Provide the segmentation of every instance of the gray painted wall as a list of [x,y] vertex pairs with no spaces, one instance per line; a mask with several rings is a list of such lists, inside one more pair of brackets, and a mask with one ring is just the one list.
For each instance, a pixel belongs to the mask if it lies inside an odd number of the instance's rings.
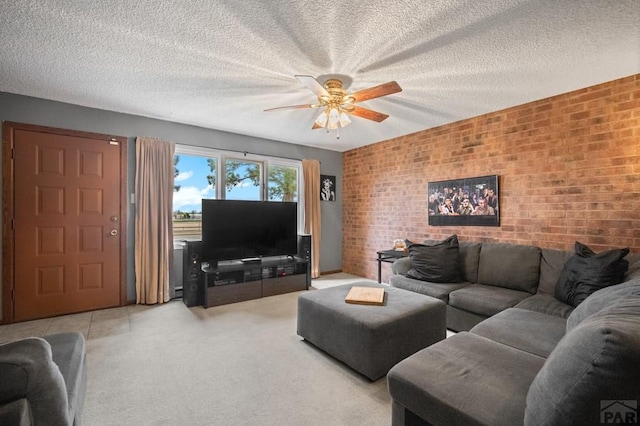
[[[321,174],[336,175],[337,202],[322,202],[322,229],[320,259],[320,272],[342,270],[342,154],[338,152],[291,144],[187,125],[133,115],[101,110],[36,98],[0,92],[0,120],[127,137],[129,141],[128,146],[128,193],[133,193],[135,170],[135,137],[140,136],[154,137],[180,144],[214,148],[223,150],[240,151],[269,156],[299,159],[318,159],[321,163]],[[129,300],[135,300],[134,250],[134,205],[129,205],[127,222],[127,296]]]

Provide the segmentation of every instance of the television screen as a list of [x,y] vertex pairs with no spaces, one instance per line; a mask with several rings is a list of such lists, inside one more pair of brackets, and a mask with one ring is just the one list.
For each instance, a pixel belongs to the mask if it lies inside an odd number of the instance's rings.
[[297,202],[276,202],[202,199],[202,232],[203,260],[213,263],[222,260],[230,260],[257,257],[288,255],[297,255]]

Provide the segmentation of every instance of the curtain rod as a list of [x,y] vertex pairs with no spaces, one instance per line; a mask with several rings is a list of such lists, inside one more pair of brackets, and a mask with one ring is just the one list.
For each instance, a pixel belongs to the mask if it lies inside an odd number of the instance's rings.
[[[274,158],[290,160],[303,161],[303,159],[294,158],[279,156],[253,153],[246,151],[242,151],[228,150],[231,152],[236,152],[241,153],[246,157],[247,154],[257,155],[273,157]],[[317,161],[321,164],[320,160]]]
[[291,160],[302,161],[302,159],[285,157],[280,156],[270,155],[261,154],[253,153],[246,151],[241,151],[229,150],[232,152],[242,153],[245,157],[249,154],[254,155],[262,156],[266,156],[275,158],[282,159]]
[[[242,151],[230,149],[220,149],[218,150],[223,151],[243,154],[245,157],[249,154],[254,155],[266,156],[275,158],[288,160],[303,161],[303,159],[293,158],[274,155],[260,154],[256,153],[252,153],[248,151]],[[190,147],[207,149],[208,147],[204,147],[200,146],[184,144],[182,143],[177,144],[179,145],[188,146]],[[208,148],[210,149],[215,149],[217,148]],[[321,164],[319,160],[317,161]]]

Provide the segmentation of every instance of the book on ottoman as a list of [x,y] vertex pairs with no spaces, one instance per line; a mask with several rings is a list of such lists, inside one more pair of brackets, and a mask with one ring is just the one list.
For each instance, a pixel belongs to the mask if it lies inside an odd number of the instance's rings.
[[358,304],[375,305],[383,305],[384,295],[384,288],[353,286],[348,293],[345,299],[346,303]]

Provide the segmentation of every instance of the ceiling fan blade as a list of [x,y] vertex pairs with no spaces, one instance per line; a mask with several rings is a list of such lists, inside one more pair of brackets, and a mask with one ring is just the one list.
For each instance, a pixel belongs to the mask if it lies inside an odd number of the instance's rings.
[[392,81],[374,87],[368,88],[351,94],[348,96],[354,98],[354,102],[360,102],[403,91],[402,89],[396,81]]
[[300,105],[296,105],[279,107],[271,108],[263,110],[264,111],[270,111],[281,110],[292,109],[313,108],[317,108],[321,105],[313,104],[302,104]]
[[299,80],[303,84],[306,86],[318,97],[324,96],[328,97],[331,95],[327,91],[314,77],[306,75],[296,75],[295,78]]
[[378,122],[384,121],[389,115],[378,112],[358,106],[354,105],[348,109],[344,109],[345,112],[352,115],[367,119]]

